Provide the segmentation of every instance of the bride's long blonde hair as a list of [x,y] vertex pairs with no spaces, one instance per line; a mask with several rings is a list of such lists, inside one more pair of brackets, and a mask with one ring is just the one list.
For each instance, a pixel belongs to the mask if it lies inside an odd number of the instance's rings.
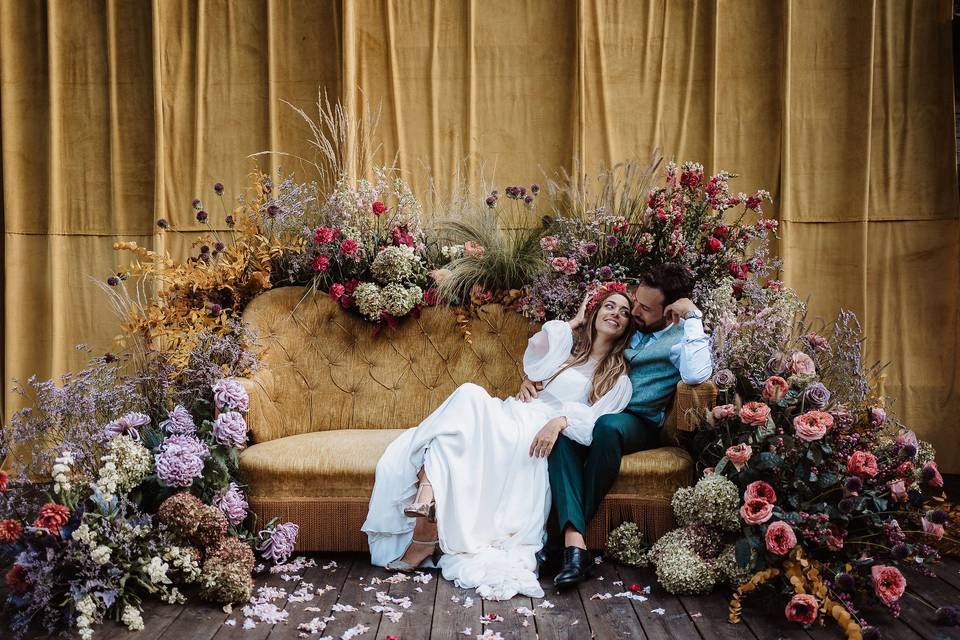
[[[628,367],[624,353],[629,343],[632,332],[632,319],[621,335],[617,338],[609,351],[602,359],[595,369],[588,401],[594,403],[614,386],[620,376],[628,373]],[[565,370],[588,361],[596,335],[595,319],[606,300],[615,295],[626,297],[629,308],[631,302],[628,294],[611,290],[586,314],[585,322],[574,331],[574,343],[571,354],[573,359],[567,363],[544,383],[544,387]]]

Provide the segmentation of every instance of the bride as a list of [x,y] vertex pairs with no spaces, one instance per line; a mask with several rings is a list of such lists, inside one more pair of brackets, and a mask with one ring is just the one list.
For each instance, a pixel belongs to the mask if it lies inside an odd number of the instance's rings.
[[379,461],[367,519],[361,529],[367,534],[373,564],[392,570],[410,571],[433,560],[447,579],[464,588],[475,588],[480,597],[501,600],[520,594],[538,598],[544,595],[537,578],[535,554],[543,545],[550,502],[547,457],[560,435],[589,446],[597,417],[624,410],[632,393],[624,352],[632,332],[631,304],[622,283],[609,283],[585,298],[576,317],[568,321],[550,320],[530,339],[522,360],[527,378],[545,383],[543,389],[533,401],[493,398],[478,384],[462,384],[417,427],[409,429],[389,445]]

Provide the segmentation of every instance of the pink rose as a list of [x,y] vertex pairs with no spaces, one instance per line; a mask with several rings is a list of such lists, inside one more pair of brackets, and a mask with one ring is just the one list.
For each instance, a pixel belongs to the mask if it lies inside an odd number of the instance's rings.
[[760,498],[745,501],[740,510],[741,518],[747,523],[751,525],[756,525],[761,524],[767,521],[772,517],[773,505],[766,501]]
[[485,255],[485,248],[481,245],[472,241],[466,241],[464,244],[464,254],[466,257],[481,258]]
[[738,471],[745,465],[752,455],[752,449],[749,445],[741,443],[737,445],[729,447],[726,451],[726,456]]
[[716,405],[712,410],[713,418],[717,420],[730,418],[736,416],[736,408],[734,404]]
[[771,485],[766,482],[757,480],[747,485],[744,494],[744,500],[747,501],[753,499],[761,499],[765,500],[771,504],[777,503],[777,497],[775,491]]
[[785,608],[785,615],[788,620],[792,622],[798,622],[804,625],[810,625],[817,619],[819,607],[815,596],[808,594],[795,594]]
[[714,473],[716,468],[712,467],[708,467],[703,470],[703,477],[705,477]]
[[562,272],[566,270],[568,261],[567,257],[554,257],[550,262],[555,271]]
[[759,427],[765,426],[770,413],[770,407],[763,402],[752,401],[743,405],[740,410],[740,418],[746,424]]
[[933,523],[924,516],[921,520],[924,533],[934,536],[938,540],[942,539],[945,531],[944,525]]
[[556,237],[552,236],[546,236],[540,239],[540,248],[546,251],[551,251],[555,249],[558,245],[558,241]]
[[762,392],[763,399],[768,402],[775,402],[781,400],[789,390],[789,386],[785,379],[779,376],[771,376],[765,381]]
[[888,606],[896,602],[903,595],[906,585],[906,580],[900,571],[896,568],[892,566],[880,565],[874,565],[871,569],[871,573],[874,589],[876,594],[881,601]]
[[847,464],[847,470],[852,474],[863,478],[876,476],[878,472],[878,466],[877,461],[874,455],[865,451],[856,451],[848,457]]
[[791,526],[787,523],[783,521],[778,521],[771,524],[768,528],[765,534],[765,541],[767,549],[773,554],[782,556],[787,555],[790,551],[797,543],[797,538]]
[[372,210],[375,215],[380,216],[390,210],[383,202],[379,201],[375,201],[372,205]]
[[901,479],[889,482],[888,484],[891,494],[891,498],[898,502],[905,502],[908,498],[904,481]]
[[567,262],[566,266],[563,270],[566,275],[572,275],[576,273],[578,268],[578,264],[576,260],[571,257]]
[[807,355],[801,352],[796,352],[791,355],[791,360],[789,364],[789,369],[793,374],[802,375],[814,375],[816,372],[815,366],[812,359]]
[[833,426],[833,419],[831,415],[827,413],[819,411],[811,411],[799,416],[795,417],[793,421],[796,437],[805,442],[810,442],[819,440],[825,436],[829,428]]

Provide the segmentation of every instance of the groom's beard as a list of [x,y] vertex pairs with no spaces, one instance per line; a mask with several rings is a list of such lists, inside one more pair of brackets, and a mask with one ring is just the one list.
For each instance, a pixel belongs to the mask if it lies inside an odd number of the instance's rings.
[[661,319],[653,323],[645,323],[634,316],[635,328],[642,333],[649,334],[664,329],[667,325],[666,317],[661,317]]

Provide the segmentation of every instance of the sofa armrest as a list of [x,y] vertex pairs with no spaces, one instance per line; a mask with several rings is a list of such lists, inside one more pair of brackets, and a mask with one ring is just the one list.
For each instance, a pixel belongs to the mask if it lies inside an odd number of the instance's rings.
[[274,425],[281,419],[277,405],[270,396],[265,386],[272,383],[272,376],[269,371],[259,371],[251,378],[235,377],[231,379],[241,384],[249,396],[249,406],[246,416],[246,420],[248,428],[253,437],[253,442],[258,443],[274,439],[279,436],[275,433]]
[[682,382],[678,383],[676,395],[674,401],[678,431],[695,431],[699,423],[704,411],[712,408],[715,404],[718,393],[718,389],[710,379],[698,385],[688,385]]

